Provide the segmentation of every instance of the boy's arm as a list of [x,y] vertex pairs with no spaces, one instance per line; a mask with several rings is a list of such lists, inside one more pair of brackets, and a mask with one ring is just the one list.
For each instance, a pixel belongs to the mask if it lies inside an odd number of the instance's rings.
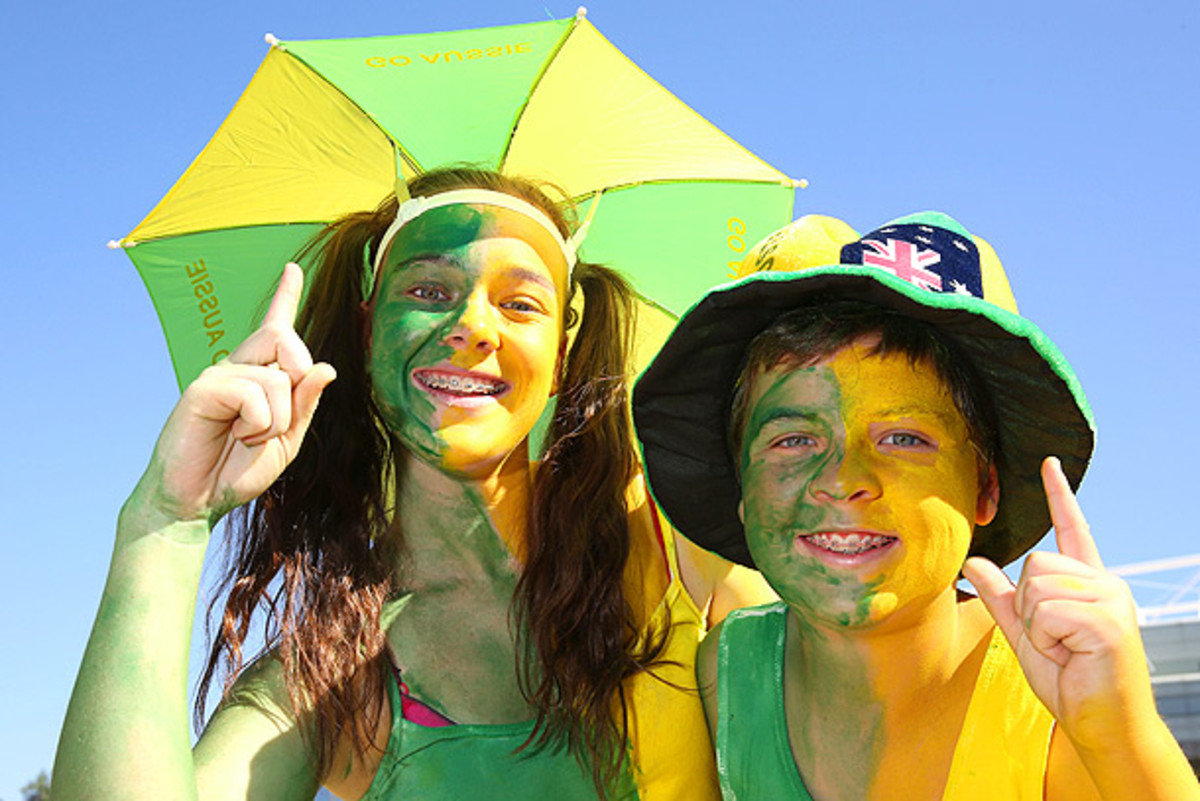
[[1060,553],[1032,553],[1027,559],[1020,579],[1015,588],[995,565],[981,558],[969,559],[962,572],[972,583],[1016,653],[1031,688],[1058,721],[1047,776],[1047,799],[1096,797],[1089,787],[1066,779],[1082,764],[1102,799],[1177,800],[1200,799],[1200,787],[1184,755],[1156,711],[1133,601],[1126,584],[1104,569],[1082,513],[1056,459],[1045,460],[1042,473]]

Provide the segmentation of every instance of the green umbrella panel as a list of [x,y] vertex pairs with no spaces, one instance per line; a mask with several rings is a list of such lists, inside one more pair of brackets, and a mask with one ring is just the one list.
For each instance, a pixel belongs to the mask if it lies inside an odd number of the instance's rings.
[[374,208],[403,180],[435,167],[467,163],[556,184],[576,201],[581,220],[598,203],[580,258],[613,266],[629,276],[647,304],[639,323],[645,351],[653,348],[675,312],[685,309],[708,288],[733,276],[746,248],[791,219],[796,182],[762,161],[673,96],[614,47],[581,15],[565,20],[427,34],[287,42],[275,41],[245,92],[208,145],[149,215],[121,242],[140,272],[158,311],[181,387],[236,346],[254,328],[282,268],[324,224],[346,213]]

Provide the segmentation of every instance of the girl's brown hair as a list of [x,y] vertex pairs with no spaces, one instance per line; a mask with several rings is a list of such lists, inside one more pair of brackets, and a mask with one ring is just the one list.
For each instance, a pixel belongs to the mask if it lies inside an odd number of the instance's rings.
[[[374,250],[397,210],[393,196],[373,212],[354,213],[328,226],[306,249],[318,266],[296,326],[316,360],[334,364],[339,378],[328,387],[298,456],[282,475],[257,501],[238,510],[231,522],[233,543],[210,615],[222,592],[229,591],[221,621],[212,641],[194,710],[198,727],[203,721],[208,690],[221,667],[225,670],[224,693],[227,697],[245,661],[242,652],[255,611],[264,612],[265,645],[282,663],[291,702],[321,775],[327,774],[336,739],[347,732],[361,754],[368,746],[382,709],[386,633],[380,626],[381,609],[392,591],[390,557],[403,553],[403,520],[392,520],[397,443],[389,436],[372,399],[366,368],[362,303]],[[565,745],[589,767],[600,794],[615,781],[626,758],[627,727],[622,682],[654,661],[663,651],[667,627],[640,633],[622,581],[631,545],[625,492],[637,469],[627,402],[632,292],[623,279],[605,267],[580,263],[573,272],[571,290],[584,292],[584,315],[560,377],[558,399],[531,494],[527,520],[527,560],[512,601],[519,639],[517,674],[522,689],[538,714],[528,748]],[[426,173],[409,183],[414,198],[465,187],[487,188],[523,198],[546,212],[565,236],[570,228],[559,207],[534,183],[484,170],[457,168]]]

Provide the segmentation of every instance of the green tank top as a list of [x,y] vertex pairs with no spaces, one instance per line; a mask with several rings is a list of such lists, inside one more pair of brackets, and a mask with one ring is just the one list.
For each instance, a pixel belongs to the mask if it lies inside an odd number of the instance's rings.
[[[396,681],[389,676],[386,683],[393,713],[387,749],[373,781],[362,801],[457,801],[468,798],[484,798],[505,801],[537,797],[567,801],[596,801],[597,795],[589,773],[584,771],[573,756],[564,750],[514,753],[533,730],[533,721],[510,724],[462,724],[439,727],[427,727],[405,720],[401,714],[401,700]],[[615,799],[637,799],[637,791],[631,776],[627,773],[611,797]]]
[[795,799],[799,801],[812,801],[797,769],[791,750],[784,711],[783,660],[786,629],[786,604],[780,603],[734,611],[724,621],[718,646],[718,716],[716,746],[720,785],[725,801],[754,801],[758,799]]
[[[724,622],[718,647],[718,718],[716,743],[719,778],[725,801],[765,799],[794,799],[811,801],[791,751],[784,708],[783,674],[788,607],[782,603],[734,611]],[[1013,651],[998,628],[993,630],[956,745],[942,801],[972,801],[983,798],[1011,801],[1041,801],[1054,719],[1029,688]]]

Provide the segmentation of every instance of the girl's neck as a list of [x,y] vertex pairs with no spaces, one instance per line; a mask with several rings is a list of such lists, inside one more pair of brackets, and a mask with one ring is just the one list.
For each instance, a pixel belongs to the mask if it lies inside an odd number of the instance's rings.
[[397,557],[403,562],[399,573],[407,584],[478,572],[511,575],[517,570],[524,551],[524,523],[527,511],[530,476],[530,464],[524,447],[519,447],[492,473],[478,480],[453,476],[404,452],[398,457],[397,474],[398,483],[396,525],[403,533],[404,550]]

